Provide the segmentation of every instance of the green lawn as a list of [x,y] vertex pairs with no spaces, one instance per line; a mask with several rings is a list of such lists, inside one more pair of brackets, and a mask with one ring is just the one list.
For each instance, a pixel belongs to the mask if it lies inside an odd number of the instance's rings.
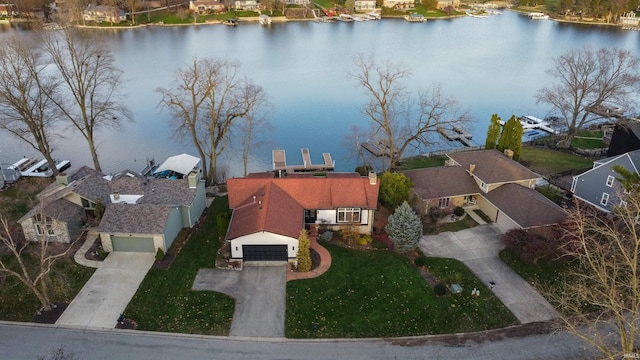
[[540,260],[535,264],[525,261],[508,249],[504,249],[498,254],[502,261],[510,267],[537,290],[542,295],[550,301],[554,300],[548,294],[557,292],[559,293],[563,290],[562,283],[562,276],[569,270],[573,263],[569,261],[546,261]]
[[[285,334],[288,338],[334,338],[391,337],[476,331],[488,328],[499,328],[515,324],[518,320],[495,298],[488,298],[489,292],[479,280],[462,264],[456,260],[429,258],[427,262],[431,272],[441,280],[454,273],[464,288],[463,294],[438,297],[407,258],[390,251],[359,251],[326,244],[332,256],[332,265],[328,272],[318,278],[294,281],[287,284]],[[482,295],[476,299],[469,294],[474,287],[479,289]],[[486,327],[484,313],[488,309]],[[316,330],[311,326],[316,323]]]
[[[95,269],[82,266],[75,263],[72,257],[66,257],[58,260],[55,264],[50,274],[48,283],[50,300],[53,302],[71,302],[73,299],[95,271]],[[30,322],[36,312],[41,306],[39,300],[16,278],[7,276],[4,282],[0,281],[0,319],[10,321]],[[10,267],[15,268],[17,262],[12,255],[4,255],[1,260],[9,264]],[[27,255],[26,262],[30,268],[38,268],[38,259]]]
[[199,268],[211,268],[215,267],[216,252],[220,246],[216,224],[216,215],[220,212],[228,209],[228,198],[216,198],[210,208],[209,212],[176,257],[168,270],[151,269],[125,311],[125,317],[137,322],[139,330],[144,330],[228,336],[235,305],[234,299],[221,293],[206,291],[192,291],[191,286]]
[[603,131],[597,130],[599,131],[581,130],[577,134],[572,141],[571,145],[573,148],[584,149],[597,149],[602,148],[607,146],[603,142]]
[[416,157],[412,157],[402,160],[399,169],[403,170],[407,170],[423,168],[438,167],[444,166],[447,156],[433,156],[431,157],[417,156]]
[[523,147],[520,162],[529,168],[543,175],[547,175],[573,169],[580,169],[587,168],[593,165],[593,160],[567,152],[544,148],[532,147]]

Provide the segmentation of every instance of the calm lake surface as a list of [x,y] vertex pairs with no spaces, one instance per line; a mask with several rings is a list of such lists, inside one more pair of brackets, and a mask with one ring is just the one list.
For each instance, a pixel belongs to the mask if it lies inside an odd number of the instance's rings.
[[[313,162],[322,162],[322,152],[331,152],[339,171],[352,171],[357,164],[343,138],[354,124],[365,129],[370,123],[361,115],[360,108],[368,100],[347,73],[354,71],[352,57],[356,54],[370,55],[406,65],[414,73],[407,85],[417,91],[440,83],[446,94],[456,99],[462,109],[467,109],[475,121],[471,131],[476,142],[483,143],[492,112],[506,120],[512,115],[530,114],[541,118],[548,114],[549,108],[535,103],[536,91],[551,81],[545,72],[552,64],[553,58],[571,49],[589,45],[593,47],[616,47],[628,49],[640,57],[639,32],[624,31],[616,27],[587,26],[546,21],[533,21],[517,13],[506,11],[502,14],[483,19],[470,17],[451,20],[435,20],[424,23],[409,23],[403,20],[390,20],[344,23],[325,23],[303,22],[275,23],[267,28],[255,23],[242,23],[235,28],[219,25],[176,27],[157,27],[122,30],[99,30],[113,48],[118,64],[125,71],[127,100],[136,122],[124,124],[123,131],[107,130],[99,134],[100,159],[104,171],[113,172],[126,168],[141,170],[149,156],[161,162],[168,156],[183,152],[197,154],[187,140],[175,139],[168,125],[168,115],[157,107],[160,97],[154,89],[168,86],[174,72],[195,57],[226,57],[240,61],[243,73],[265,88],[274,107],[270,119],[275,128],[269,136],[269,143],[253,153],[250,171],[261,171],[271,169],[271,149],[286,149],[288,164],[302,164],[300,148],[309,147]],[[92,164],[84,139],[70,130],[67,137],[56,144],[55,158],[71,160],[74,167]],[[33,150],[0,132],[0,163],[11,163],[24,156],[38,156]],[[224,161],[231,176],[242,176],[242,162],[237,152],[229,151]],[[445,148],[453,145],[442,141],[436,147]],[[15,31],[6,27],[0,37]]]

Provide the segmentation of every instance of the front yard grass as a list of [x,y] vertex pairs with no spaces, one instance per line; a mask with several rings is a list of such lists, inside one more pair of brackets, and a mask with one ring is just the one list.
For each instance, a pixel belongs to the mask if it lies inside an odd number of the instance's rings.
[[210,291],[192,291],[191,286],[199,268],[211,268],[215,267],[216,252],[220,247],[216,224],[217,214],[228,209],[228,198],[224,197],[215,199],[208,212],[197,229],[176,257],[168,270],[151,269],[125,311],[124,316],[135,321],[139,330],[159,331],[227,336],[229,332],[235,305],[234,299],[226,295]]
[[530,284],[553,305],[558,305],[554,303],[553,294],[559,294],[564,290],[563,285],[563,276],[570,270],[574,263],[570,261],[560,260],[551,261],[541,260],[535,264],[522,260],[519,256],[509,249],[503,249],[499,254],[500,259]]
[[[516,318],[497,298],[491,297],[488,289],[460,262],[450,259],[428,258],[427,265],[431,273],[442,280],[453,273],[464,289],[461,294],[437,297],[424,278],[405,256],[389,251],[375,250],[361,251],[323,243],[331,253],[332,265],[328,272],[318,278],[294,281],[287,283],[285,333],[288,338],[346,338],[391,337],[478,331],[488,328],[501,328],[518,323]],[[471,291],[474,287],[480,290],[481,297],[471,297]]]
[[578,149],[598,149],[606,147],[603,141],[603,137],[604,133],[600,130],[596,131],[585,130],[581,130],[577,134],[572,141],[571,146]]
[[[55,263],[49,275],[49,279],[48,283],[50,300],[55,303],[70,303],[84,285],[96,269],[84,267],[74,262],[72,255],[60,259]],[[0,319],[9,321],[31,322],[37,310],[41,307],[40,302],[31,291],[16,278],[8,276],[6,276],[3,282],[0,276]],[[38,259],[32,256],[23,255],[27,266],[35,269],[39,268]],[[6,262],[11,267],[16,268],[17,262],[12,255],[3,255],[1,260]]]
[[532,147],[523,147],[520,162],[533,171],[543,175],[548,175],[570,170],[587,168],[593,166],[593,160],[568,152],[544,148]]

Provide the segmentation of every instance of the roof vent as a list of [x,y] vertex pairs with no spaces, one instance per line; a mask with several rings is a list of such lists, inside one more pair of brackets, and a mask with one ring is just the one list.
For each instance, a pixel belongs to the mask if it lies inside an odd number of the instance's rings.
[[114,201],[119,201],[120,199],[119,192],[117,191],[116,190],[113,194]]

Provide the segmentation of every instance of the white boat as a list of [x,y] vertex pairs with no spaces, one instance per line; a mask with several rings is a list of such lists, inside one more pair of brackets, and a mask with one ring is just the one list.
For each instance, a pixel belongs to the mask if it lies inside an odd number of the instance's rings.
[[534,12],[526,14],[528,17],[534,20],[544,20],[549,19],[549,16],[543,13],[539,12]]
[[354,21],[359,22],[363,21],[367,21],[370,19],[365,15],[354,15],[352,16]]
[[381,15],[379,13],[373,12],[369,12],[371,13],[367,13],[366,16],[367,17],[371,20],[379,20],[381,19]]
[[405,14],[404,19],[409,22],[426,22],[427,20],[422,14],[412,13],[413,14],[406,15]]
[[346,14],[339,14],[338,17],[339,20],[342,21],[346,22],[350,22],[354,21],[354,17],[352,15]]
[[[9,170],[10,169],[14,170],[20,174],[20,176],[29,177],[49,177],[53,176],[53,171],[49,167],[46,159],[38,160],[31,158],[24,158],[9,166]],[[60,173],[71,166],[71,162],[67,160],[59,161],[55,160],[56,168]]]
[[261,14],[259,17],[259,23],[262,25],[270,25],[272,24],[272,20],[271,17],[265,14]]

